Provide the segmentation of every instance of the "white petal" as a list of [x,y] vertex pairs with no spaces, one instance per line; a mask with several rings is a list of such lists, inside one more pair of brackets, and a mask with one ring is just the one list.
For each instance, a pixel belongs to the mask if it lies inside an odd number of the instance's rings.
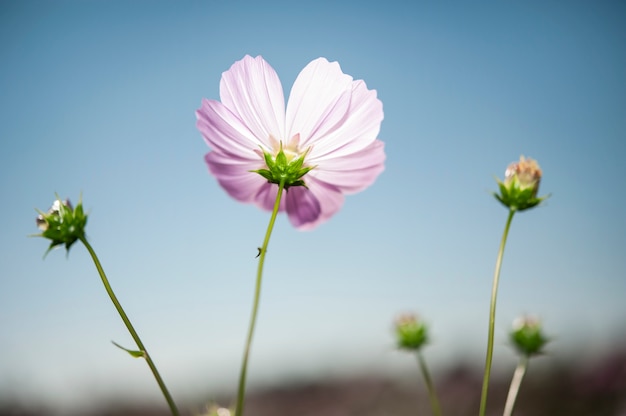
[[344,117],[349,108],[352,85],[352,79],[349,75],[343,74],[337,62],[329,63],[325,58],[318,58],[307,65],[299,74],[291,90],[287,107],[286,121],[287,125],[287,137],[292,137],[299,133],[301,138],[301,147],[306,147],[337,127]]
[[376,139],[372,144],[358,152],[346,156],[335,158],[330,158],[308,173],[306,177],[313,177],[317,180],[327,184],[331,184],[342,192],[349,194],[358,192],[363,190],[372,184],[384,169],[384,162],[386,157],[384,151],[384,143]]
[[253,58],[247,55],[243,59],[234,63],[229,70],[223,73],[220,84],[220,92],[221,102],[235,114],[254,134],[257,138],[264,142],[272,135],[276,137],[284,137],[285,111],[283,90],[279,79],[273,68],[260,56]]
[[202,107],[196,111],[197,121],[197,127],[200,131],[208,145],[213,149],[225,154],[235,155],[251,159],[255,158],[255,152],[263,142],[250,131],[242,121],[220,102],[213,100],[205,100],[202,101]]
[[321,158],[340,157],[361,150],[369,145],[376,139],[380,129],[380,125],[384,117],[382,103],[377,97],[375,90],[368,90],[366,85],[361,79],[353,83],[350,107],[342,124],[315,142],[307,160],[312,164],[320,163]]

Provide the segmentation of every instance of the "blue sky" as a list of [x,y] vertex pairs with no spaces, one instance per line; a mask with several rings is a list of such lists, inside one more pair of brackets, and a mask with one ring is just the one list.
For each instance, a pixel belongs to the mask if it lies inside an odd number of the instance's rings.
[[537,159],[545,172],[540,192],[553,194],[544,206],[515,217],[503,266],[496,327],[496,363],[508,372],[516,360],[505,341],[510,322],[521,313],[538,314],[556,340],[550,346],[550,359],[564,359],[575,353],[591,358],[625,342],[626,330],[626,199],[622,180],[626,139],[626,7],[620,2],[429,3],[423,2],[262,2],[220,1],[188,2],[20,2],[0,4],[0,155],[3,231],[0,235],[0,391],[29,400],[75,406],[115,394],[160,399],[145,363],[129,358],[110,344],[110,339],[130,347],[132,342],[104,291],[85,249],[76,245],[67,258],[59,249],[41,260],[47,242],[25,236],[36,232],[34,208],[47,209],[56,192],[75,201],[81,192],[90,215],[87,232],[118,295],[177,398],[234,389],[252,298],[257,252],[270,215],[230,199],[209,174],[202,158],[208,150],[195,126],[195,112],[203,98],[218,99],[220,74],[246,54],[262,56],[278,71],[286,94],[301,68],[320,55],[340,63],[344,72],[376,89],[386,111],[379,138],[386,143],[387,167],[373,187],[349,197],[339,214],[312,232],[299,232],[279,217],[268,253],[259,320],[249,372],[253,386],[295,377],[336,376],[352,372],[412,372],[412,360],[394,351],[390,322],[402,311],[417,311],[432,325],[432,343],[426,354],[435,369],[444,370],[448,362],[469,361],[480,364],[484,354],[492,273],[506,212],[490,195],[507,164],[523,154]]

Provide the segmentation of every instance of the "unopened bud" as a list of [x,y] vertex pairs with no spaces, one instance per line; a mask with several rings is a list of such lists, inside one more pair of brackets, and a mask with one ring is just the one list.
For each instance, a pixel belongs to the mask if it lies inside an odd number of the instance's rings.
[[405,314],[395,320],[395,327],[398,348],[416,351],[420,349],[428,340],[428,329],[425,323],[419,319],[416,315],[410,314]]
[[543,335],[541,324],[538,319],[530,317],[523,317],[515,320],[513,324],[513,328],[510,334],[511,340],[516,349],[522,354],[529,356],[540,354],[542,353],[542,349],[549,340]]
[[537,195],[542,175],[542,172],[538,164],[535,160],[521,156],[519,161],[510,164],[505,171],[505,179],[503,182],[497,179],[500,191],[500,194],[494,193],[494,195],[500,202],[511,210],[522,211],[534,207],[543,201],[548,196],[538,198]]
[[67,251],[75,241],[84,236],[84,230],[87,220],[87,215],[84,213],[81,200],[80,199],[75,209],[68,199],[62,201],[58,196],[48,211],[44,213],[40,211],[36,219],[36,225],[43,233],[36,235],[51,240],[48,252],[57,245],[65,244]]

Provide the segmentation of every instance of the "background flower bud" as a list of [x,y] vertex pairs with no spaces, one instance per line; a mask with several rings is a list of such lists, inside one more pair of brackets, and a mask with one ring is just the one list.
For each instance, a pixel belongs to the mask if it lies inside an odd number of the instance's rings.
[[522,211],[534,207],[548,197],[537,198],[537,195],[542,175],[542,172],[538,164],[535,160],[521,156],[519,161],[511,163],[506,169],[504,181],[497,180],[501,194],[494,193],[494,195],[500,202],[511,210]]
[[424,322],[421,321],[416,315],[410,314],[405,314],[396,319],[395,324],[397,342],[398,348],[418,351],[428,340],[428,330]]
[[543,335],[541,325],[538,319],[530,317],[523,317],[515,320],[513,324],[513,328],[510,334],[511,340],[516,349],[521,353],[528,356],[536,355],[542,353],[542,349],[549,340]]

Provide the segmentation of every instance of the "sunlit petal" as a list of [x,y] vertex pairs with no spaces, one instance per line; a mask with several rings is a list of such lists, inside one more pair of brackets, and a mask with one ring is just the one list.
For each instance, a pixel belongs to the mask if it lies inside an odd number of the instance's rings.
[[287,132],[289,137],[299,133],[301,137],[301,144],[304,148],[314,143],[339,126],[349,109],[352,89],[352,77],[343,74],[337,62],[329,63],[325,58],[318,58],[307,65],[299,74],[292,88],[287,106]]
[[264,142],[272,135],[276,137],[284,137],[285,116],[284,95],[281,83],[274,69],[260,56],[253,58],[247,55],[243,59],[233,64],[229,70],[223,73],[220,85],[220,94],[221,102],[235,114],[249,129],[258,139]]

